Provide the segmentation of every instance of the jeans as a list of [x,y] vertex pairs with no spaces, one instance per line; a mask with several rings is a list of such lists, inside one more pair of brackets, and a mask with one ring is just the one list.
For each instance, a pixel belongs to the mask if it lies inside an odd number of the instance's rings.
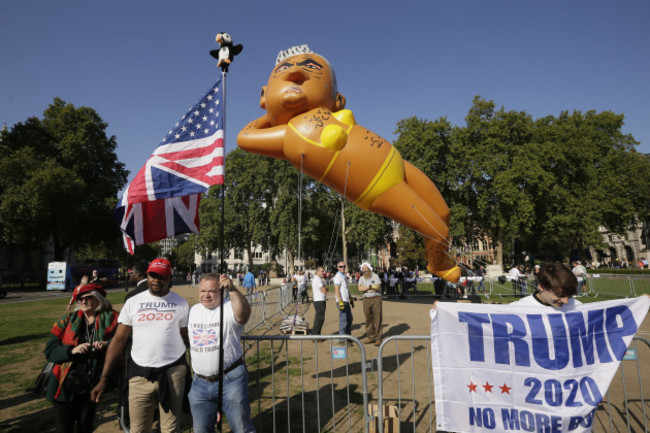
[[[233,432],[238,433],[255,432],[251,418],[248,388],[248,372],[245,365],[241,365],[225,375],[223,386],[223,401],[222,405],[223,411]],[[218,394],[219,382],[209,382],[194,375],[191,389],[188,396],[193,420],[193,429],[195,433],[214,433],[215,429],[218,400]]]
[[[349,302],[344,302],[344,310],[339,310],[339,335],[351,335],[351,326],[353,318],[352,316],[350,304]],[[337,305],[338,308],[338,302]]]

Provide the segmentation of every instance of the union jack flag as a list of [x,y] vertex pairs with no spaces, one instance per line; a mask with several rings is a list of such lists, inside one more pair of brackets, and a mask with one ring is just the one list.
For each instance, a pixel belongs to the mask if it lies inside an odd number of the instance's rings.
[[223,105],[222,79],[220,78],[180,120],[161,142],[128,186],[115,210],[115,216],[123,233],[125,249],[133,256],[135,246],[190,232],[199,233],[198,209],[200,201],[200,195],[213,185],[224,183]]
[[215,329],[210,328],[208,329],[192,329],[192,337],[194,345],[198,347],[210,346],[214,345],[218,343],[218,337],[217,333]]

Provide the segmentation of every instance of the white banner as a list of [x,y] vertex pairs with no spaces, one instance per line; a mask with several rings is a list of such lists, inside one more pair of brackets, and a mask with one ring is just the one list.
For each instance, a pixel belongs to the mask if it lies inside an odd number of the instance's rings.
[[559,312],[547,307],[532,306],[438,303],[437,308],[431,310],[432,360],[438,430],[461,432],[493,432],[516,431],[539,432],[590,432],[595,410],[607,390],[628,346],[650,307],[650,297],[582,304]]

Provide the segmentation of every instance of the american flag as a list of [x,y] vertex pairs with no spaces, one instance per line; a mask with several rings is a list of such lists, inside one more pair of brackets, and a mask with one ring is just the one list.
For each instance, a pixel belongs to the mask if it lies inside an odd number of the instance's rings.
[[136,246],[190,232],[199,233],[198,207],[200,202],[200,195],[213,185],[223,184],[224,173],[223,116],[223,96],[222,79],[220,78],[168,133],[127,188],[115,211],[115,215],[123,233],[125,249],[132,255]]

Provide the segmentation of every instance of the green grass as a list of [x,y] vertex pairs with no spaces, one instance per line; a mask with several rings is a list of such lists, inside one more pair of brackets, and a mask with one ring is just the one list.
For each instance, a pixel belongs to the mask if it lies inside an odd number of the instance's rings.
[[[0,306],[0,347],[15,342],[23,342],[41,338],[47,339],[53,323],[60,317],[67,313],[66,309],[69,299],[68,297],[61,299],[57,299],[20,303],[4,304]],[[124,293],[120,292],[110,293],[107,297],[111,302],[119,304],[123,302]]]

